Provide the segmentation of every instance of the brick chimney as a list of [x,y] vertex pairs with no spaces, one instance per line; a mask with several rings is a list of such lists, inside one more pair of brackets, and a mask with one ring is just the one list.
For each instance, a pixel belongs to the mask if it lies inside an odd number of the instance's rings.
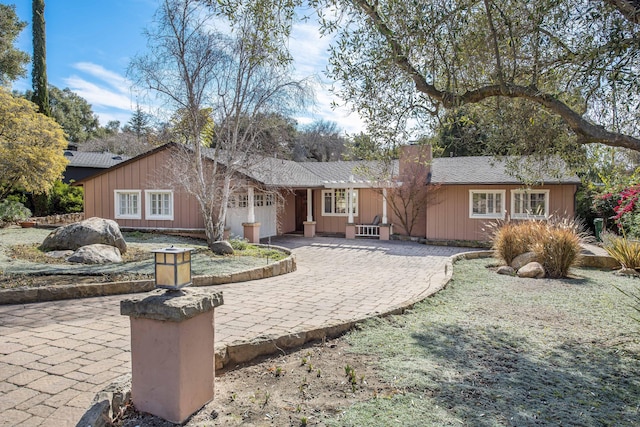
[[431,172],[432,148],[430,144],[412,144],[408,145],[404,145],[399,147],[399,177],[405,176],[407,174],[424,174],[424,176],[430,178]]

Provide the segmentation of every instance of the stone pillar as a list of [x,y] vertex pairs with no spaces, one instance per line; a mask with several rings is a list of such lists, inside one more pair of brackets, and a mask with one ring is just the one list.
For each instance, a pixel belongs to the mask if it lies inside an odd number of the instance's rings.
[[248,193],[247,195],[248,201],[247,200],[248,205],[247,206],[248,208],[247,223],[255,223],[255,204],[254,191],[253,187],[248,187]]
[[347,223],[346,227],[346,231],[345,235],[346,239],[355,239],[355,237],[356,227],[354,223]]
[[311,238],[315,237],[316,233],[316,222],[314,221],[305,221],[304,223],[303,221],[304,229],[304,237],[307,238]]
[[243,223],[244,231],[244,237],[248,242],[253,243],[260,243],[260,223],[254,222],[252,223]]
[[390,240],[390,238],[392,231],[392,226],[393,225],[384,223],[385,224],[380,224],[379,229],[379,240]]
[[131,332],[132,391],[133,403],[137,410],[153,414],[171,422],[180,424],[214,398],[214,307],[223,304],[222,292],[188,288],[175,291],[156,290],[144,297],[121,300],[120,314],[130,316]]

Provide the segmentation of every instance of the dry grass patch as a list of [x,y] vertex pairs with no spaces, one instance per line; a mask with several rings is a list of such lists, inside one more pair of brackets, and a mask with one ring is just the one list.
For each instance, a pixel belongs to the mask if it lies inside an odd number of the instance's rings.
[[489,229],[496,257],[507,265],[511,265],[512,261],[519,255],[528,252],[534,252],[550,278],[558,278],[567,277],[569,269],[578,265],[585,235],[581,230],[581,224],[575,220],[563,218],[551,218],[545,221],[526,220],[522,221],[500,221],[491,225]]
[[[9,248],[9,255],[13,258],[36,263],[47,264],[65,264],[68,262],[63,258],[54,258],[47,256],[45,252],[39,249],[39,244],[17,244],[19,245],[14,245]],[[147,250],[129,245],[125,254],[122,254],[122,258],[123,262],[136,262],[153,259],[153,255]]]

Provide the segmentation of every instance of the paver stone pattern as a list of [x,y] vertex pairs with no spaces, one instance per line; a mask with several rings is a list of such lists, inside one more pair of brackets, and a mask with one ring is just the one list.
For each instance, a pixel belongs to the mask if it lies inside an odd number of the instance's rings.
[[[379,314],[426,296],[442,284],[448,257],[466,250],[461,248],[429,246],[408,242],[322,238],[308,239],[284,236],[273,240],[274,244],[291,248],[297,259],[298,270],[290,274],[256,281],[217,286],[224,293],[224,305],[215,309],[216,348],[248,341],[264,336],[277,337],[358,320]],[[127,296],[104,297],[20,305],[0,306],[0,426],[75,426],[90,404],[95,394],[117,378],[130,372],[130,349],[129,318],[119,314],[119,302]]]

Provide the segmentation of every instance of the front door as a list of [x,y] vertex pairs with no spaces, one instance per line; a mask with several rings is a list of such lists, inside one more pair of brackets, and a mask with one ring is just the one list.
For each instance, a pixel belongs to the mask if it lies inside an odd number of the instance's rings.
[[304,221],[306,221],[307,211],[307,190],[295,190],[295,211],[296,227],[295,231],[302,233],[304,232]]

